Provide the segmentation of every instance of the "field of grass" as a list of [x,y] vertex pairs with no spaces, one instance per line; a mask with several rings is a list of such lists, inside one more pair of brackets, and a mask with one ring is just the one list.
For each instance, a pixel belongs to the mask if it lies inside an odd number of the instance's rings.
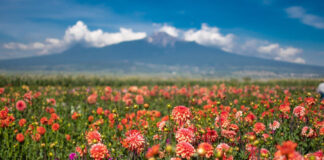
[[113,78],[109,77],[85,76],[11,76],[1,75],[0,83],[0,159],[129,159],[198,159],[298,159],[323,159],[324,143],[324,102],[316,91],[317,85],[324,80],[318,79],[304,80],[300,79],[274,80],[252,80],[247,78],[242,80],[164,79]]

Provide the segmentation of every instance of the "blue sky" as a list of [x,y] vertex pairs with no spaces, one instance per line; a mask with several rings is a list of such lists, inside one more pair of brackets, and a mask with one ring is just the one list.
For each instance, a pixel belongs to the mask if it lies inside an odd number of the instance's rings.
[[[128,40],[134,40],[146,37],[156,31],[176,32],[177,37],[190,41],[194,41],[200,44],[213,47],[218,47],[230,52],[247,55],[299,63],[324,65],[324,9],[324,2],[320,0],[307,1],[303,0],[219,0],[208,1],[172,0],[155,1],[149,0],[145,1],[125,0],[72,0],[68,1],[58,0],[0,0],[0,58],[11,58],[52,53],[58,46],[65,50],[71,45],[70,40],[66,40],[68,27],[76,27],[78,21],[83,22],[77,26],[87,28],[84,35],[94,35],[95,30],[101,29],[103,33],[98,39],[92,40],[88,38],[73,38],[73,41],[85,41],[96,48]],[[106,38],[112,38],[104,33],[120,33],[119,37],[130,34],[131,37],[107,42]],[[121,33],[120,27],[131,29],[131,32]],[[56,46],[45,40],[49,38],[60,44]],[[211,34],[215,37],[205,37]]]

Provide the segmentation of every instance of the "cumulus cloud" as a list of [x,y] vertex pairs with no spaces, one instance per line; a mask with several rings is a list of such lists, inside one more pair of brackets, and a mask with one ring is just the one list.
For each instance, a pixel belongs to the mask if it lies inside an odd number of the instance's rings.
[[119,32],[113,33],[104,32],[100,29],[92,31],[90,31],[87,27],[82,21],[78,21],[75,25],[67,29],[65,33],[64,40],[67,42],[80,41],[84,41],[91,46],[96,47],[103,47],[108,45],[115,44],[126,41],[130,41],[135,40],[142,39],[146,37],[146,33],[144,32],[133,32],[132,29],[122,28],[121,27]]
[[164,32],[171,36],[176,37],[180,36],[179,35],[180,30],[172,26],[170,26],[166,24],[165,24],[160,28],[157,30],[160,32]]
[[288,14],[290,18],[298,19],[303,23],[310,26],[320,29],[324,29],[324,19],[322,17],[312,14],[306,13],[305,9],[301,7],[297,6],[293,6],[286,9],[286,13]]
[[220,32],[219,28],[215,27],[209,27],[207,24],[203,23],[200,29],[191,29],[185,30],[176,28],[176,27],[166,24],[160,25],[162,24],[154,24],[152,25],[159,27],[155,30],[158,32],[162,32],[166,33],[171,36],[181,40],[188,41],[192,41],[205,46],[212,46],[221,48],[222,50],[231,52],[234,44],[234,34],[229,34],[225,35]]
[[233,47],[234,41],[234,34],[229,34],[225,35],[221,34],[218,28],[216,27],[211,27],[207,26],[207,24],[203,23],[200,30],[191,29],[187,31],[184,32],[184,40],[189,41],[193,41],[199,44],[209,46],[217,46],[226,51],[231,51]]
[[278,43],[271,43],[267,41],[258,39],[247,39],[242,42],[237,42],[233,52],[236,53],[244,55],[252,56],[270,59],[281,61],[284,61],[296,63],[306,63],[304,59],[298,56],[304,51],[302,49],[289,46],[285,46],[281,45]]
[[146,32],[135,32],[131,29],[124,28],[120,28],[119,32],[111,33],[105,32],[100,29],[92,31],[88,29],[87,25],[82,22],[83,21],[78,21],[75,25],[70,27],[65,31],[65,35],[62,39],[48,38],[43,42],[36,42],[28,44],[19,43],[15,43],[11,42],[11,43],[4,44],[4,48],[8,49],[31,50],[38,50],[38,54],[46,54],[54,51],[58,52],[63,50],[72,44],[78,42],[83,42],[92,47],[102,47],[122,42],[127,41],[142,39],[146,37]]
[[262,54],[266,54],[269,56],[274,57],[275,60],[285,61],[297,63],[305,63],[305,60],[300,57],[297,57],[297,54],[302,53],[302,50],[297,48],[291,47],[282,47],[277,43],[273,44],[270,44],[262,46],[259,46],[257,49],[258,52]]
[[238,42],[237,42],[233,50],[234,53],[238,53],[238,54],[251,56],[264,58],[276,60],[280,61],[284,61],[296,63],[306,63],[306,61],[302,58],[299,56],[303,53],[303,49],[297,48],[290,46],[284,46],[278,43],[272,43],[265,40],[255,39],[246,39],[242,38],[240,38],[245,40]]
[[40,54],[45,54],[51,51],[54,51],[54,49],[59,52],[66,48],[65,44],[64,43],[63,44],[61,40],[52,38],[48,38],[43,42],[37,42],[26,44],[20,43],[16,43],[12,42],[4,44],[4,48],[14,50],[20,50],[24,51],[33,50],[37,51],[37,54],[42,55]]

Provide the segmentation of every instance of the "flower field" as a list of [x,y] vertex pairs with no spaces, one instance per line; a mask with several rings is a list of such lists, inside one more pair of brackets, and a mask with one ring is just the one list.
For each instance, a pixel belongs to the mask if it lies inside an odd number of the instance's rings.
[[230,159],[281,159],[297,159],[324,160],[324,102],[316,91],[317,84],[300,85],[290,84],[289,80],[284,83],[267,82],[261,83],[232,83],[225,81],[206,84],[155,84],[151,83],[136,85],[127,84],[117,85],[36,85],[4,84],[0,88],[0,159],[106,159],[170,159],[174,160],[187,159],[217,159],[221,160]]

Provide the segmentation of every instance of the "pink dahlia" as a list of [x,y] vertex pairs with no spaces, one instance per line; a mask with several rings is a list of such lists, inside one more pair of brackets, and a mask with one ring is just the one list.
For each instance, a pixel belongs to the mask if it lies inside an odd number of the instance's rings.
[[177,156],[181,156],[183,158],[189,159],[193,156],[195,152],[195,148],[189,143],[183,141],[179,143],[176,146],[176,152]]
[[205,157],[208,158],[212,157],[213,155],[213,146],[211,144],[204,142],[202,143],[200,143],[197,150],[200,155]]
[[96,129],[95,131],[91,131],[86,133],[86,137],[88,144],[93,144],[101,142],[101,135]]
[[25,110],[27,106],[25,102],[23,100],[19,100],[16,104],[16,106],[17,110],[22,111],[24,111]]
[[186,122],[191,119],[192,115],[192,114],[189,108],[188,108],[184,106],[176,106],[172,111],[172,116],[176,122],[180,124],[181,125],[185,123]]
[[90,153],[91,157],[95,159],[96,160],[101,160],[106,158],[110,156],[108,152],[108,151],[107,147],[103,144],[102,143],[98,143],[93,145],[92,145],[90,149]]
[[184,141],[190,143],[192,143],[194,141],[194,137],[195,135],[193,131],[189,129],[185,128],[183,128],[179,129],[176,133],[175,137],[176,137],[177,142],[181,142]]
[[126,137],[122,142],[124,147],[131,151],[133,151],[139,154],[140,153],[144,150],[145,140],[143,135],[137,130],[131,130],[125,133]]
[[269,127],[269,128],[274,131],[275,130],[279,128],[280,126],[280,122],[276,121],[275,121],[271,124],[270,122]]
[[253,130],[254,132],[258,134],[259,133],[263,132],[265,129],[265,125],[263,123],[259,122],[258,122],[256,123],[255,124]]
[[301,131],[302,136],[309,137],[311,137],[316,136],[316,132],[311,128],[307,126],[306,126],[302,128],[302,133]]
[[296,117],[301,117],[305,116],[305,108],[301,106],[298,106],[294,108],[293,113]]

